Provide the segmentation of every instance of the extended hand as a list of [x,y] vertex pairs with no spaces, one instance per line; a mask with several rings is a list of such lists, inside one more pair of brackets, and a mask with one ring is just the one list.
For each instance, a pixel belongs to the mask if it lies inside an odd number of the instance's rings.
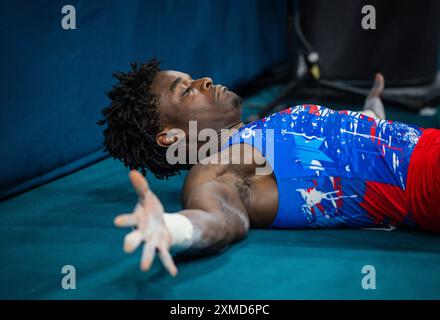
[[132,213],[117,216],[114,221],[115,225],[119,227],[135,227],[137,229],[127,234],[124,240],[124,251],[128,253],[132,252],[143,242],[145,242],[142,255],[141,264],[141,268],[144,272],[149,270],[155,257],[156,249],[164,266],[172,276],[177,276],[177,269],[169,251],[172,241],[171,235],[165,224],[164,217],[164,209],[158,197],[151,191],[145,178],[137,170],[132,170],[129,175],[131,182],[139,197],[138,203]]

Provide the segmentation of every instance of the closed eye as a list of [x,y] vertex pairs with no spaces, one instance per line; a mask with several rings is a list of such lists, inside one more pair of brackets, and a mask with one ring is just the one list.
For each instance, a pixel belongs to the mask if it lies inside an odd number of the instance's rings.
[[185,96],[189,94],[193,89],[190,87],[187,88],[187,89],[182,92],[181,96]]

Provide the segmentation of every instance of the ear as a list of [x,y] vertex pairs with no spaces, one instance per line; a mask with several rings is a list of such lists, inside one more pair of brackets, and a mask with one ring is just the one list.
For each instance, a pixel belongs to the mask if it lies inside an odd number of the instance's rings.
[[172,129],[166,128],[160,132],[156,135],[156,143],[161,146],[164,147],[168,147],[177,142],[181,142],[185,140],[185,133],[183,130],[175,128]]

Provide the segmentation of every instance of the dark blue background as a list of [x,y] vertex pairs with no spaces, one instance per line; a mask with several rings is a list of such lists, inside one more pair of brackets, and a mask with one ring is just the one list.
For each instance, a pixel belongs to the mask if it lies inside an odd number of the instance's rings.
[[[171,0],[151,1],[126,0],[94,1],[21,1],[0,2],[0,40],[1,45],[0,100],[0,198],[11,196],[91,163],[105,156],[102,152],[102,129],[95,124],[101,117],[101,109],[108,104],[105,93],[114,82],[111,73],[120,70],[127,71],[133,59],[144,61],[154,56],[164,61],[163,68],[180,70],[191,73],[195,77],[209,75],[216,81],[232,87],[249,80],[264,69],[285,58],[285,1],[230,0],[196,1]],[[68,3],[76,8],[76,30],[65,30],[61,28],[61,8]]]

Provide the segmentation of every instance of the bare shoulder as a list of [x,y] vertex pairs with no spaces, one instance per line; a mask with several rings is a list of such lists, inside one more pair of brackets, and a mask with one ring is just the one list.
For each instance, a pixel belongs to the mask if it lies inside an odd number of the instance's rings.
[[198,163],[191,168],[186,178],[184,183],[183,190],[188,189],[193,189],[209,181],[211,181],[217,177],[219,171],[224,170],[225,165],[215,164],[204,164]]
[[192,191],[203,185],[207,183],[216,181],[218,176],[220,172],[226,170],[226,166],[221,164],[208,164],[198,163],[191,168],[187,176],[186,176],[182,190],[182,199],[184,203],[186,199],[188,199]]
[[233,160],[228,162],[221,162],[217,164],[211,163],[199,163],[192,167],[186,178],[182,191],[182,204],[184,208],[191,207],[195,202],[202,203],[212,209],[213,203],[220,199],[225,203],[238,209],[247,214],[252,224],[257,227],[265,227],[271,224],[277,212],[278,200],[277,186],[273,175],[269,169],[265,175],[257,174],[257,169],[261,168],[261,164],[256,163],[255,159],[259,157],[265,160],[261,154],[253,152],[252,146],[242,145],[240,161],[236,158],[226,158],[233,154],[233,150],[225,149],[217,155],[220,159]]
[[[241,178],[244,173],[245,169],[240,163],[240,161],[234,153],[230,148],[225,148],[225,149],[193,166],[189,172],[185,180],[182,191],[182,198],[184,202],[189,197],[192,191],[203,185],[212,184],[217,184],[222,186],[223,188],[233,184],[234,181]],[[240,152],[240,154],[247,154],[247,152]]]
[[245,169],[254,169],[257,157],[259,158],[263,158],[261,154],[258,150],[253,150],[253,147],[247,144],[237,144],[228,147],[217,153],[203,160],[192,167],[185,181],[185,187],[187,186],[193,188],[200,184],[210,181],[214,178],[224,175],[226,173],[230,173],[240,171],[248,171]]

